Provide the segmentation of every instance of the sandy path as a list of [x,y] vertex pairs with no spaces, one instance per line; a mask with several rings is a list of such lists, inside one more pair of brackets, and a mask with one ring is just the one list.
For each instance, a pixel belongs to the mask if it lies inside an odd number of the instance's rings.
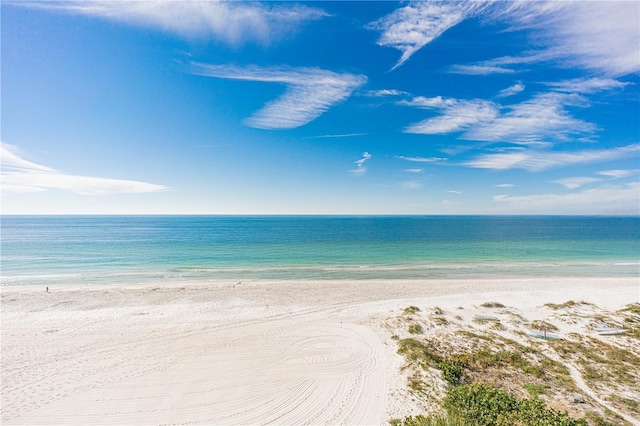
[[617,409],[606,401],[598,397],[598,395],[587,385],[578,369],[572,364],[565,362],[564,365],[568,368],[571,377],[576,385],[576,386],[601,405],[605,407],[631,424],[635,426],[640,425],[640,420],[633,418]]
[[[280,282],[210,283],[201,285],[127,288],[118,287],[53,289],[50,294],[34,288],[2,288],[2,424],[386,424],[390,417],[415,410],[407,399],[398,399],[397,389],[405,384],[398,372],[400,357],[395,354],[395,345],[380,324],[393,311],[414,303],[449,306],[498,299],[530,310],[546,302],[561,302],[573,298],[620,305],[638,300],[638,284],[636,279],[544,280],[520,280],[399,282]],[[528,291],[535,284],[536,292]]]

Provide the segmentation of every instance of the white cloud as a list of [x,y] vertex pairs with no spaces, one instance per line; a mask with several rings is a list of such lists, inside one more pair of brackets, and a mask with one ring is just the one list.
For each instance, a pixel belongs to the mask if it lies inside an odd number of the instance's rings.
[[448,160],[446,158],[438,157],[414,157],[398,156],[397,158],[407,161],[413,162],[424,163],[434,163],[444,161]]
[[523,65],[541,62],[552,62],[561,68],[578,68],[585,69],[600,75],[615,77],[638,72],[640,68],[640,56],[637,52],[640,45],[640,3],[633,1],[521,1],[517,2],[497,1],[482,10],[482,21],[488,24],[499,22],[506,22],[512,31],[520,30],[527,31],[533,45],[540,46],[539,50],[526,52],[519,56],[507,56],[465,65],[455,65],[449,70],[454,73],[483,75],[521,71],[508,66]]
[[515,84],[514,85],[500,91],[498,95],[498,97],[507,97],[512,96],[523,91],[525,89],[525,85],[520,82],[519,82]]
[[230,65],[219,65],[193,64],[193,72],[200,75],[218,78],[266,82],[285,84],[287,88],[286,92],[279,98],[269,103],[245,121],[251,127],[266,129],[287,129],[299,127],[315,119],[325,112],[332,106],[348,98],[354,90],[364,84],[367,80],[366,76],[345,73],[341,74],[315,68],[291,68],[287,67],[277,68],[272,67],[266,68],[252,66],[246,67],[238,67]]
[[2,165],[2,170],[6,171],[7,169],[15,171],[25,171],[56,172],[51,168],[37,164],[22,158],[18,154],[17,148],[9,144],[0,142],[0,161]]
[[547,51],[531,51],[525,53],[520,56],[506,56],[495,58],[489,60],[481,61],[471,65],[455,65],[449,68],[449,72],[460,74],[479,75],[504,74],[512,74],[523,69],[516,69],[506,66],[521,65],[527,65],[542,62],[550,61],[556,58],[556,56]]
[[306,139],[323,139],[342,138],[346,138],[364,136],[368,135],[368,133],[350,133],[348,134],[332,134],[322,135],[309,137]]
[[592,94],[601,91],[623,88],[631,83],[621,82],[614,79],[598,78],[587,78],[581,79],[580,78],[558,82],[547,83],[547,85],[558,91],[573,93]]
[[355,162],[356,163],[358,167],[362,167],[365,162],[371,158],[371,155],[367,152],[363,152],[363,157]]
[[512,188],[516,186],[514,184],[506,183],[504,184],[498,184],[494,185],[495,187],[500,188]]
[[[464,163],[464,165],[475,168],[482,168],[498,170],[504,170],[518,167],[521,163],[526,162],[529,156],[523,152],[514,152],[512,153],[488,154],[482,155],[471,161]],[[519,168],[527,168],[522,166]]]
[[629,169],[625,170],[616,169],[612,170],[606,170],[597,172],[598,175],[604,176],[615,179],[619,178],[623,178],[633,176],[640,177],[640,170],[636,169]]
[[187,39],[211,37],[233,45],[249,41],[267,44],[287,33],[296,30],[301,24],[327,16],[326,12],[319,9],[306,6],[274,3],[267,6],[258,2],[194,1],[177,1],[165,0],[147,1],[141,0],[119,1],[76,0],[72,1],[21,2],[21,6],[52,9],[145,27],[170,33]]
[[168,189],[163,186],[144,182],[118,179],[114,179],[72,175],[56,172],[52,173],[42,172],[7,172],[3,171],[1,175],[3,183],[3,192],[38,192],[50,189],[67,190],[83,195],[117,194],[120,193],[137,193],[156,192]]
[[421,96],[417,96],[410,100],[403,100],[398,102],[398,105],[410,106],[414,107],[423,108],[444,108],[453,106],[459,103],[459,101],[455,99],[449,98],[444,98],[440,96],[429,98]]
[[378,30],[382,32],[377,44],[394,48],[402,52],[402,56],[393,68],[394,69],[400,66],[416,52],[429,43],[437,38],[443,33],[468,17],[478,13],[484,3],[477,1],[470,2],[416,2],[396,10],[390,14],[368,25],[369,29]]
[[450,67],[449,71],[454,74],[475,75],[507,74],[515,73],[515,70],[508,68],[503,67],[484,64],[478,64],[474,65],[455,65]]
[[427,119],[409,126],[404,130],[406,133],[427,134],[436,134],[449,133],[463,130],[476,123],[491,120],[498,114],[498,110],[496,106],[493,102],[482,100],[469,100],[445,99],[441,97],[430,98],[418,97],[408,101],[398,102],[402,105],[413,106],[424,108],[436,108],[442,110],[443,114],[439,116]]
[[[575,118],[568,112],[567,107],[589,107],[589,101],[577,92],[590,93],[597,90],[624,86],[624,84],[611,79],[586,79],[555,83],[555,87],[564,91],[541,93],[528,100],[518,103],[504,106],[494,102],[480,99],[467,100],[451,98],[418,96],[411,99],[397,101],[399,105],[438,110],[440,114],[409,126],[403,130],[407,133],[428,134],[444,134],[456,132],[464,132],[460,139],[493,142],[506,142],[530,146],[549,146],[552,141],[565,141],[575,136],[590,137],[597,129],[595,125]],[[508,97],[524,90],[523,83],[518,83],[501,91],[498,97]],[[576,92],[565,93],[564,89],[572,89]]]
[[588,101],[577,95],[558,93],[542,93],[527,101],[506,107],[508,111],[494,118],[490,117],[484,120],[480,120],[462,136],[462,139],[488,141],[502,141],[523,144],[523,145],[539,143],[544,139],[550,138],[558,140],[566,140],[569,135],[588,134],[596,130],[594,125],[574,118],[566,111],[565,106],[586,106]]
[[637,51],[640,44],[640,3],[633,1],[598,1],[594,2],[501,2],[490,17],[496,19],[506,19],[513,24],[514,29],[532,30],[535,43],[547,46],[545,54],[563,61],[562,66],[579,67],[612,77],[626,75],[640,70],[640,56]]
[[423,169],[419,168],[408,168],[410,169],[405,169],[402,171],[409,173],[414,173],[418,174],[419,173],[423,173],[424,171]]
[[400,187],[407,190],[416,190],[421,189],[423,185],[419,182],[414,180],[407,180],[409,181],[404,181],[400,183]]
[[499,73],[511,73],[515,70],[504,65],[529,64],[544,61],[553,61],[562,67],[578,67],[611,77],[626,75],[640,71],[640,56],[637,52],[640,45],[640,3],[633,1],[608,1],[586,2],[562,1],[550,2],[542,1],[496,2],[471,1],[467,2],[417,2],[401,8],[370,24],[369,28],[382,31],[378,44],[395,48],[403,53],[395,68],[400,66],[417,51],[440,36],[445,31],[470,17],[481,16],[484,23],[505,22],[511,26],[511,30],[527,30],[534,45],[542,46],[539,51],[527,52],[520,56],[508,56],[466,65],[455,65],[450,70],[455,73],[484,75]]
[[454,190],[449,190],[446,192],[459,195],[463,193],[462,192]]
[[563,194],[539,194],[520,196],[497,195],[493,198],[494,202],[504,205],[499,209],[503,212],[535,214],[603,214],[607,211],[617,210],[637,212],[640,201],[640,185],[637,181],[624,185],[604,185],[577,192],[571,192]]
[[408,94],[408,92],[392,89],[381,89],[383,90],[372,91],[368,91],[366,94],[367,96],[376,97],[397,96],[409,95]]
[[569,189],[575,189],[590,183],[599,182],[601,179],[589,177],[571,177],[562,179],[556,180],[551,183],[556,183],[564,186]]
[[0,156],[2,168],[1,177],[3,193],[18,193],[39,192],[51,189],[65,190],[84,195],[157,192],[167,190],[165,186],[138,181],[73,175],[63,173],[51,168],[34,163],[24,159],[19,156],[15,147],[5,143],[0,143]]
[[357,168],[352,170],[351,169],[351,173],[357,176],[359,176],[363,175],[367,171],[366,167],[364,167],[365,162],[369,160],[372,156],[367,152],[363,152],[362,157],[362,158],[354,162],[357,166]]
[[570,165],[610,161],[635,155],[640,151],[640,143],[606,150],[586,150],[571,152],[553,152],[545,151],[523,150],[514,152],[493,154],[485,154],[463,164],[470,167],[499,170],[514,169],[524,169],[530,171],[538,171],[550,168]]

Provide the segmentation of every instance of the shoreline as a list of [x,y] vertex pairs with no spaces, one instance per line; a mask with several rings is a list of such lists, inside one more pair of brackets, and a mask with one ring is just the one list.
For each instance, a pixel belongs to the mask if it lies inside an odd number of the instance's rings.
[[175,281],[187,285],[196,284],[200,282],[247,281],[373,281],[381,280],[390,281],[404,281],[465,280],[474,279],[485,280],[530,278],[535,279],[584,277],[589,278],[634,278],[640,275],[640,263],[635,259],[588,260],[502,262],[498,260],[478,262],[464,262],[456,261],[437,263],[393,264],[355,264],[291,265],[287,266],[267,265],[256,267],[237,266],[228,268],[175,266],[164,269],[143,269],[130,270],[116,266],[112,268],[78,270],[71,264],[68,269],[76,272],[64,274],[52,272],[36,274],[31,269],[28,273],[9,275],[6,270],[0,279],[0,288],[7,287],[49,285],[79,286],[94,285],[121,285],[121,283],[133,283],[141,285],[172,285]]
[[[316,424],[388,424],[389,419],[422,413],[429,409],[407,391],[403,360],[391,335],[402,332],[395,320],[409,305],[419,306],[425,312],[437,307],[451,317],[461,317],[458,328],[475,327],[473,315],[486,313],[483,302],[499,302],[512,311],[531,320],[551,318],[558,314],[544,304],[572,302],[591,304],[603,312],[615,312],[623,306],[640,301],[640,286],[637,278],[551,277],[451,280],[261,280],[117,285],[53,286],[47,294],[42,286],[0,286],[2,317],[2,424],[82,423],[264,423],[289,424],[307,421]],[[558,323],[560,335],[577,332],[590,336],[594,334],[586,323]]]
[[[342,293],[341,297],[350,297],[349,302],[403,299],[414,297],[463,297],[479,294],[505,293],[512,296],[521,293],[527,293],[537,301],[546,296],[551,299],[543,303],[559,303],[562,298],[586,300],[592,303],[623,304],[629,295],[633,299],[626,303],[640,302],[640,279],[636,277],[620,277],[610,278],[586,276],[582,277],[516,277],[467,279],[409,279],[387,280],[383,279],[339,280],[281,280],[259,279],[235,280],[169,281],[164,281],[160,284],[143,283],[96,284],[84,285],[70,284],[49,286],[49,296],[57,292],[68,293],[120,292],[151,291],[155,289],[179,289],[193,291],[201,290],[218,291],[227,296],[235,297],[253,289],[259,291],[253,297],[300,291],[311,293],[325,304],[330,304],[337,291]],[[1,297],[11,293],[23,293],[46,294],[44,285],[16,285],[14,286],[0,286]],[[616,288],[623,289],[622,298],[610,291]],[[363,295],[359,292],[362,286],[366,286],[367,293]],[[287,296],[281,302],[286,302]]]

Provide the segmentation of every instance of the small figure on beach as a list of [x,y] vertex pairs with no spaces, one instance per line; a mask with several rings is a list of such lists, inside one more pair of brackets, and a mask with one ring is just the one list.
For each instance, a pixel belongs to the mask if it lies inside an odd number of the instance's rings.
[[46,293],[49,293],[49,289],[47,285],[46,289]]

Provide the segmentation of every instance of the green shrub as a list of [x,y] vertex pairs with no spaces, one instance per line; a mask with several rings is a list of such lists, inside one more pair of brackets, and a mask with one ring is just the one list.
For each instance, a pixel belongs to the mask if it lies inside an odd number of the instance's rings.
[[623,312],[629,312],[636,315],[640,315],[640,303],[632,303],[627,305],[622,309],[620,310]]
[[405,418],[404,420],[394,419],[390,421],[391,425],[396,426],[468,426],[467,422],[457,417],[451,416],[439,417],[418,415],[416,416],[410,416]]
[[409,333],[414,334],[419,334],[423,332],[423,329],[421,325],[419,324],[411,324],[408,329]]
[[536,397],[546,392],[546,386],[529,383],[523,385],[524,389],[533,397]]
[[543,401],[537,398],[523,399],[519,400],[502,390],[487,384],[479,383],[469,385],[457,386],[450,389],[444,400],[444,405],[449,414],[460,417],[471,425],[486,426],[575,426],[586,425],[585,419],[572,419],[566,413],[562,413],[547,407]]
[[543,305],[550,308],[556,310],[563,308],[567,308],[577,306],[575,305],[579,304],[572,300],[567,301],[561,304],[549,303]]
[[505,426],[513,424],[527,426],[570,426],[587,425],[586,421],[582,419],[578,420],[571,418],[565,413],[561,413],[546,406],[544,402],[537,398],[530,398],[528,399],[522,399],[517,402],[517,410],[507,414],[504,418],[503,422]]
[[404,355],[410,363],[415,363],[424,367],[432,364],[436,364],[442,361],[442,358],[428,349],[426,345],[415,339],[411,338],[403,339],[398,342],[398,354]]
[[463,362],[457,359],[446,359],[436,364],[436,366],[442,373],[442,377],[448,384],[452,386],[456,386],[460,384],[464,376],[464,368],[465,366]]
[[444,405],[449,413],[460,417],[475,424],[482,425],[492,425],[496,424],[496,420],[500,414],[514,411],[517,407],[517,403],[516,399],[504,391],[483,383],[473,383],[475,384],[454,387],[449,390],[444,400]]
[[416,306],[411,305],[411,306],[408,307],[404,309],[404,313],[407,314],[413,314],[420,311],[420,309]]
[[480,305],[481,307],[492,308],[502,308],[506,307],[502,304],[498,302],[486,302]]
[[449,321],[442,317],[436,317],[432,318],[432,320],[435,324],[441,326],[449,324]]

